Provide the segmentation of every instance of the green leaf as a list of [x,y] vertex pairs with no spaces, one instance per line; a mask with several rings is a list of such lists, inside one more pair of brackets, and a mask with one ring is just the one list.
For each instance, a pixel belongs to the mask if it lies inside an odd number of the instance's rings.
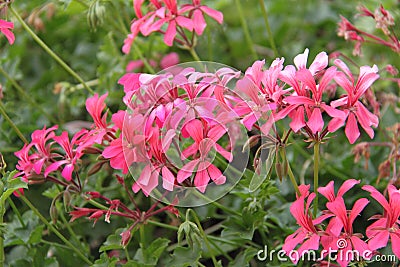
[[93,267],[114,267],[116,264],[118,260],[114,257],[109,257],[107,253],[102,253],[100,256],[100,258],[94,262]]
[[198,260],[200,259],[201,255],[201,249],[198,247],[194,249],[192,249],[188,247],[177,247],[174,251],[174,253],[170,256],[172,257],[171,261],[167,264],[167,266],[174,267],[186,267],[191,266],[189,267],[194,267],[198,266]]
[[258,251],[257,249],[251,247],[239,253],[233,261],[229,263],[229,267],[245,267],[249,266],[249,262],[255,257]]
[[242,221],[237,219],[237,218],[230,217],[223,225],[224,229],[221,234],[221,237],[225,238],[229,240],[237,240],[242,242],[245,240],[252,240],[254,234],[254,230],[255,230],[253,225],[249,226],[244,226]]
[[137,251],[134,257],[134,260],[142,266],[155,266],[157,263],[161,255],[169,244],[170,240],[163,238],[158,238],[149,245],[151,246],[145,247],[147,248],[142,247]]
[[32,231],[29,237],[28,244],[36,244],[40,242],[42,238],[42,234],[45,226],[43,225],[39,225]]
[[258,175],[255,173],[250,183],[249,188],[250,192],[253,192],[258,189],[265,180],[270,177],[273,164],[275,156],[276,148],[274,147],[272,148],[270,148],[267,159],[266,158],[265,165],[266,175]]
[[116,230],[115,234],[109,235],[106,240],[101,247],[100,246],[99,252],[102,252],[110,250],[119,249],[123,249],[123,247],[121,244],[121,238],[120,234],[125,230],[124,228],[120,228]]
[[6,178],[3,178],[3,182],[5,180],[4,192],[2,194],[0,198],[0,203],[4,203],[9,196],[15,191],[21,188],[27,189],[28,187],[27,183],[22,181],[21,178],[14,178],[14,177],[17,172],[15,169],[14,171],[10,172],[9,171],[6,175]]

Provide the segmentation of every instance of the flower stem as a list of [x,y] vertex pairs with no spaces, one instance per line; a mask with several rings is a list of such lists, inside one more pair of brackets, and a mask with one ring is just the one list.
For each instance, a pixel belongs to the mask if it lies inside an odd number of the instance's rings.
[[[4,238],[3,233],[1,233],[0,238],[0,267],[3,267],[4,265],[5,258],[4,249]],[[2,225],[4,221],[5,209],[5,202],[1,201],[0,204],[0,225]]]
[[144,228],[144,224],[140,224],[142,225],[139,225],[140,242],[141,243],[143,248],[146,248],[146,238]]
[[318,184],[319,176],[318,178],[319,166],[319,147],[320,143],[318,142],[316,142],[314,146],[314,192],[316,195],[315,199],[314,200],[314,217],[316,217],[318,209]]
[[8,198],[7,199],[13,211],[16,215],[22,227],[23,228],[27,227],[26,226],[20,213],[18,209],[12,199],[10,197]]
[[31,106],[33,106],[38,109],[46,116],[49,121],[55,124],[57,124],[58,123],[56,119],[51,115],[44,110],[42,106],[35,101],[32,97],[33,96],[29,96],[26,92],[11,76],[6,73],[4,69],[0,66],[0,73],[4,75],[4,77],[10,81],[11,83],[23,97],[33,105]]
[[27,144],[28,142],[28,141],[21,132],[15,124],[7,114],[4,106],[2,102],[0,100],[0,112],[4,117],[5,119],[10,125],[22,141]]
[[151,74],[154,74],[155,72],[155,71],[152,66],[151,66],[149,62],[144,56],[142,52],[138,46],[135,43],[132,45],[135,51],[139,57],[142,61],[144,65]]
[[50,48],[39,38],[25,22],[21,17],[14,9],[12,6],[9,6],[9,9],[11,12],[21,24],[22,26],[32,37],[53,59],[58,63],[70,74],[85,87],[86,90],[92,94],[94,94],[94,92],[77,73],[72,69]]
[[90,266],[94,265],[93,264],[83,253],[70,242],[51,224],[47,221],[47,220],[31,202],[24,196],[20,196],[20,198],[39,218],[48,228],[52,231],[69,247],[84,261]]
[[190,53],[195,61],[201,61],[201,60],[197,53],[193,47],[192,46],[189,50]]
[[242,214],[229,208],[209,198],[205,195],[196,190],[193,190],[194,194],[208,202],[208,203],[213,205],[222,210],[235,215],[240,216]]
[[[214,265],[215,266],[219,266],[212,249],[209,241],[203,229],[195,211],[191,209],[188,209],[186,214],[187,214],[186,218],[190,212],[191,212],[194,219],[199,229],[202,236],[207,247]],[[188,219],[187,217],[186,220]]]
[[269,39],[270,44],[274,52],[275,57],[278,57],[278,51],[276,47],[272,32],[270,27],[267,10],[266,10],[264,2],[264,0],[259,0],[260,5],[261,9],[264,19],[266,28],[268,33]]
[[284,164],[287,164],[288,168],[288,174],[292,184],[293,184],[295,190],[297,195],[300,196],[300,193],[297,182],[290,166],[289,162],[288,162]]
[[236,7],[244,33],[246,41],[249,47],[250,51],[252,55],[255,60],[258,59],[258,56],[255,50],[253,42],[249,31],[248,26],[246,22],[245,17],[243,13],[243,9],[240,0],[235,0]]

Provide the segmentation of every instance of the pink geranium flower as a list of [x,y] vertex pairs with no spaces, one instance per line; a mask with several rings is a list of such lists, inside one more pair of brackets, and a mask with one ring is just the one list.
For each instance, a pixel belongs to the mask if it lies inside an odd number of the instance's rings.
[[[300,228],[286,238],[284,244],[282,248],[288,255],[293,250],[300,244],[301,244],[297,250],[297,254],[301,256],[303,252],[311,250],[316,250],[319,248],[320,238],[320,234],[317,225],[332,215],[323,215],[316,219],[313,219],[310,210],[310,206],[312,202],[316,196],[314,193],[309,194],[310,185],[300,185],[299,188],[301,195],[297,196],[297,200],[291,205],[290,210],[291,213],[296,220]],[[295,263],[297,263],[299,259],[297,258],[290,259]]]
[[4,34],[8,40],[11,46],[14,43],[15,39],[15,37],[13,33],[10,29],[12,29],[14,28],[14,24],[11,22],[10,22],[0,19],[0,32]]
[[[331,213],[335,215],[333,223],[330,223],[327,228],[324,235],[321,239],[321,243],[326,251],[334,250],[338,251],[337,262],[343,267],[347,266],[349,262],[355,259],[354,253],[349,253],[350,250],[357,250],[360,256],[369,256],[364,252],[369,249],[367,243],[361,239],[362,235],[358,233],[354,233],[353,228],[354,221],[369,202],[365,197],[357,200],[350,212],[347,211],[343,197],[338,197],[332,202],[328,202],[327,207]],[[343,242],[343,247],[340,243]]]
[[392,245],[392,250],[395,255],[400,259],[400,224],[399,220],[400,212],[400,191],[393,186],[394,185],[389,185],[387,191],[389,196],[388,200],[377,190],[372,186],[366,185],[361,188],[372,194],[370,195],[381,204],[384,210],[383,215],[376,215],[370,218],[378,220],[368,227],[366,233],[369,240],[368,245],[371,250],[376,250],[387,246],[390,237]]
[[83,129],[75,134],[70,142],[67,132],[63,132],[60,136],[54,136],[53,140],[60,145],[63,154],[58,155],[61,159],[49,165],[46,169],[44,175],[47,176],[52,172],[61,169],[61,175],[68,181],[72,181],[72,173],[77,167],[79,160],[83,154],[82,149],[76,149],[81,142],[80,138],[87,133],[87,129]]
[[343,61],[336,59],[335,64],[344,72],[338,72],[334,79],[347,93],[347,95],[330,103],[334,107],[342,107],[346,115],[343,117],[339,117],[332,119],[328,126],[330,133],[335,131],[346,123],[345,132],[350,143],[352,144],[359,138],[360,134],[358,122],[361,126],[372,139],[374,136],[374,132],[371,126],[376,127],[378,126],[379,121],[378,117],[370,112],[359,100],[371,86],[379,77],[378,73],[378,69],[375,64],[373,67],[363,66],[360,68],[360,72],[357,82],[354,78],[347,66]]
[[117,169],[121,169],[125,175],[126,174],[131,164],[139,160],[140,154],[138,154],[138,150],[139,146],[144,140],[144,136],[139,134],[137,130],[142,128],[144,120],[142,114],[131,115],[124,111],[120,111],[112,115],[112,120],[117,128],[121,131],[120,136],[112,141],[104,150],[102,154],[104,157],[110,159],[110,164],[112,168]]

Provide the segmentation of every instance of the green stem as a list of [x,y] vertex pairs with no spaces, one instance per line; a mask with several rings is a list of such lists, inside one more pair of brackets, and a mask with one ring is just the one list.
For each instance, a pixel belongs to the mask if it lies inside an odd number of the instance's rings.
[[316,217],[318,210],[318,184],[319,176],[318,178],[319,166],[319,147],[320,143],[318,142],[316,142],[314,146],[314,192],[316,195],[315,199],[314,200],[314,217]]
[[14,9],[12,6],[9,6],[9,9],[11,12],[21,24],[22,26],[32,37],[48,54],[79,82],[84,85],[85,89],[92,94],[94,94],[94,92],[77,73],[72,69],[51,49],[36,35],[20,16]]
[[[191,212],[198,227],[207,247],[212,259],[214,266],[218,266],[218,263],[216,259],[210,244],[206,234],[205,233],[197,216],[197,215],[194,210],[190,209],[188,209],[187,212],[187,217],[190,212]],[[188,220],[188,218],[185,219]]]
[[142,225],[139,225],[140,242],[142,244],[142,248],[146,248],[146,238],[144,228],[144,224],[140,224]]
[[243,13],[243,9],[240,0],[235,0],[235,2],[237,10],[240,20],[242,26],[246,41],[250,49],[250,51],[252,55],[255,60],[258,59],[258,56],[255,50],[253,42],[251,37],[245,17]]
[[133,45],[132,43],[132,46],[139,57],[142,61],[144,65],[151,74],[154,74],[155,72],[155,71],[149,63],[149,62],[144,56],[139,47],[134,43]]
[[27,227],[26,226],[20,213],[18,209],[12,199],[10,197],[8,198],[7,199],[13,211],[16,215],[22,227],[23,228]]
[[264,2],[264,0],[259,0],[259,2],[263,16],[269,37],[269,41],[272,48],[274,52],[275,57],[278,57],[278,51],[276,47],[272,32],[270,27],[267,10],[266,10]]
[[72,238],[73,238],[77,245],[79,245],[81,250],[83,250],[84,249],[76,234],[72,228],[71,225],[66,219],[63,213],[64,212],[60,212],[61,221],[62,220],[64,225]]
[[57,243],[48,241],[43,239],[41,239],[40,242],[46,244],[53,246],[58,247],[65,249],[71,250],[71,248],[67,246]]
[[162,227],[168,229],[176,231],[179,229],[178,227],[163,223],[151,220],[147,220],[146,222],[153,225]]
[[28,95],[24,89],[9,75],[5,71],[0,65],[0,73],[4,75],[6,79],[8,79],[14,87],[15,88],[16,88],[19,93],[36,108],[42,112],[47,118],[49,121],[55,124],[57,124],[58,123],[56,119],[51,115],[44,110],[42,106],[35,101],[32,97],[33,96]]
[[53,232],[69,247],[84,261],[90,266],[94,264],[77,248],[62,235],[54,226],[47,221],[47,220],[39,211],[25,196],[21,196],[20,199],[24,201],[24,202],[39,218],[49,229]]
[[[4,249],[4,238],[3,233],[1,233],[0,238],[0,267],[3,267],[4,265],[5,258]],[[1,201],[0,204],[0,225],[2,225],[4,221],[5,207],[5,202]]]
[[129,263],[130,259],[129,252],[126,246],[124,249],[124,250],[127,262],[128,261]]
[[290,166],[289,162],[286,163],[288,167],[288,174],[292,184],[293,185],[297,195],[300,196],[300,193],[297,182]]
[[0,100],[0,112],[4,117],[5,119],[10,125],[22,141],[27,144],[28,142],[28,141],[21,132],[15,124],[7,114],[4,106],[2,102]]
[[189,50],[190,53],[195,61],[201,61],[201,60],[197,53],[193,47],[192,46]]
[[225,206],[209,198],[205,195],[196,190],[193,190],[194,194],[220,209],[229,213],[239,216],[241,216],[241,213],[240,213]]

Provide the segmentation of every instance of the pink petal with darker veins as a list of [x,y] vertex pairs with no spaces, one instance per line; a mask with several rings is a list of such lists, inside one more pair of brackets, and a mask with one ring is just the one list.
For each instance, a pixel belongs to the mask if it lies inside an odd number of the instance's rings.
[[321,132],[322,129],[324,125],[324,122],[322,117],[321,110],[318,108],[314,108],[310,117],[307,123],[308,126],[311,130],[314,135],[317,132]]
[[354,114],[351,111],[350,113],[347,120],[345,129],[345,133],[350,143],[351,144],[352,144],[359,138],[360,134],[360,132],[358,128],[357,121]]

